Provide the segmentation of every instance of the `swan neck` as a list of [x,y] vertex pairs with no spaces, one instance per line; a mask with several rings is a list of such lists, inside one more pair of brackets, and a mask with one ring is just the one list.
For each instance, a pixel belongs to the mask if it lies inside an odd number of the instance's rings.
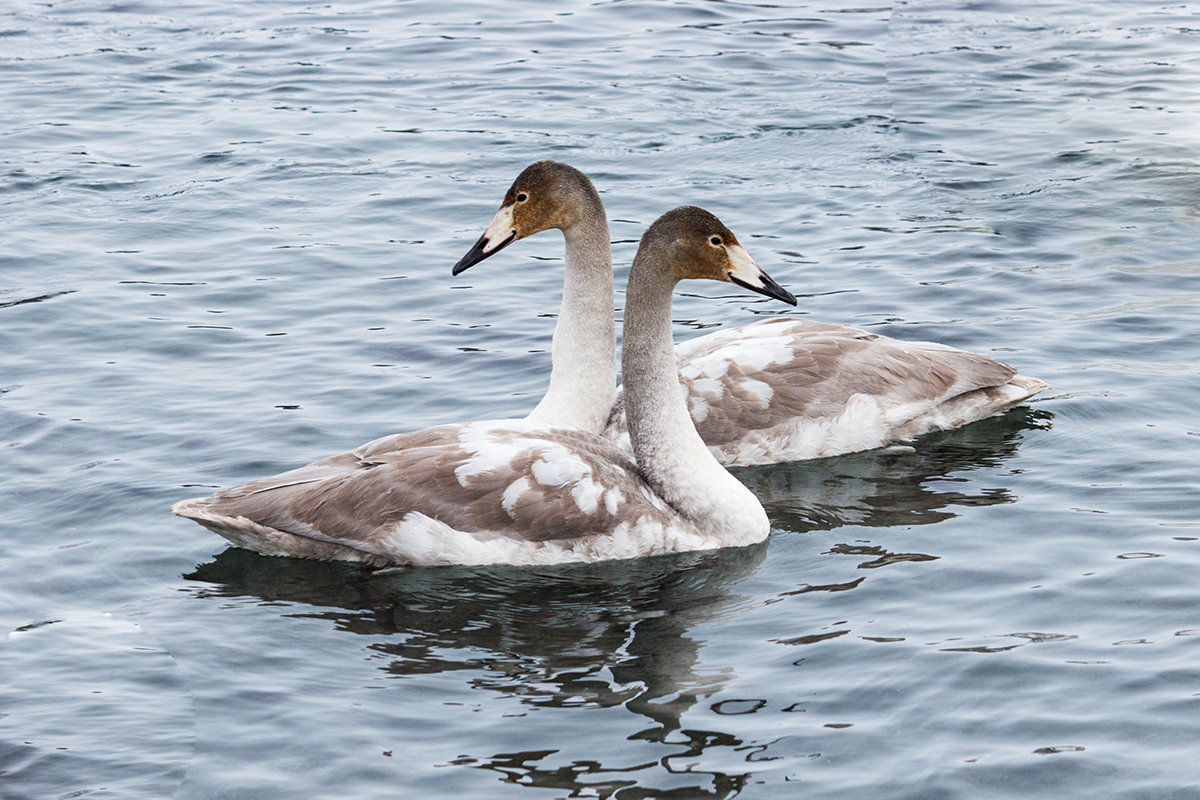
[[574,426],[598,434],[603,428],[614,400],[616,383],[615,328],[613,309],[613,277],[610,240],[606,217],[597,197],[579,223],[563,228],[566,247],[562,301],[553,339],[551,376],[547,393],[529,417],[549,424]]
[[645,472],[652,471],[663,449],[678,450],[683,448],[707,450],[695,429],[680,389],[672,332],[671,310],[674,281],[663,279],[660,270],[638,268],[643,265],[636,261],[629,278],[624,319],[622,357],[623,388],[627,419],[635,457]]
[[680,386],[672,333],[671,304],[675,279],[640,251],[630,273],[623,327],[622,370],[627,423],[635,457],[643,476],[663,499],[699,527],[717,532],[724,539],[746,543],[764,538],[770,527],[759,500],[715,459],[695,429]]

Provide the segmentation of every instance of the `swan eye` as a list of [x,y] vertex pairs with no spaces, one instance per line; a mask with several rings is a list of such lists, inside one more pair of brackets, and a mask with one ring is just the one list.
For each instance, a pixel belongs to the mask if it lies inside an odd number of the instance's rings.
[[516,201],[522,203],[528,201],[528,194],[524,192],[517,194]]
[[722,246],[722,240],[720,236],[714,235],[709,239],[710,244],[716,247]]

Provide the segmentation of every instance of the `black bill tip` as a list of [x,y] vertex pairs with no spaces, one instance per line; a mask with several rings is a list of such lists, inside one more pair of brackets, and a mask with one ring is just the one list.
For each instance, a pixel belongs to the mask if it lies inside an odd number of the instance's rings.
[[765,272],[761,272],[760,276],[763,286],[754,286],[732,275],[728,276],[732,282],[752,291],[780,300],[793,306],[797,305],[797,300],[790,292],[781,286]]
[[474,245],[452,268],[452,275],[457,276],[462,272],[506,247],[517,239],[515,230],[503,241],[490,251],[484,252],[487,244],[487,237],[485,233]]

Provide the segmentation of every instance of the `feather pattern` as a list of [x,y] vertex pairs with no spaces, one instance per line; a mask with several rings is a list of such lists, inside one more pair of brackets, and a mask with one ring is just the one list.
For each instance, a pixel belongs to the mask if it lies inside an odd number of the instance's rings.
[[[176,513],[236,530],[248,521],[283,534],[287,541],[309,541],[314,551],[338,551],[340,558],[376,564],[502,563],[517,560],[530,564],[589,559],[599,553],[668,552],[679,548],[678,514],[652,491],[626,454],[600,438],[572,428],[559,428],[525,420],[501,420],[453,424],[388,436],[296,469],[175,506]],[[629,527],[610,539],[631,508],[636,509]],[[447,549],[445,535],[451,530],[459,546]]]
[[[907,342],[849,327],[799,318],[771,318],[741,327],[713,332],[675,346],[682,391],[699,434],[724,465],[749,465],[818,458],[875,448],[930,432],[953,428],[1002,411],[1048,386],[1042,381],[1017,375],[1017,369],[989,357],[930,342]],[[602,435],[628,448],[628,432],[620,389]]]

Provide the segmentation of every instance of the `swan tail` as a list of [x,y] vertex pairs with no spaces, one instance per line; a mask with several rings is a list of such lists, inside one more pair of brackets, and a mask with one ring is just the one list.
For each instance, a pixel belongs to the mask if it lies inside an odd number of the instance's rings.
[[235,546],[265,555],[299,557],[321,560],[333,560],[358,562],[374,566],[384,566],[394,563],[389,559],[332,541],[324,541],[283,531],[261,524],[242,516],[230,516],[211,509],[211,497],[181,500],[171,507],[175,515],[192,520],[226,539]]

